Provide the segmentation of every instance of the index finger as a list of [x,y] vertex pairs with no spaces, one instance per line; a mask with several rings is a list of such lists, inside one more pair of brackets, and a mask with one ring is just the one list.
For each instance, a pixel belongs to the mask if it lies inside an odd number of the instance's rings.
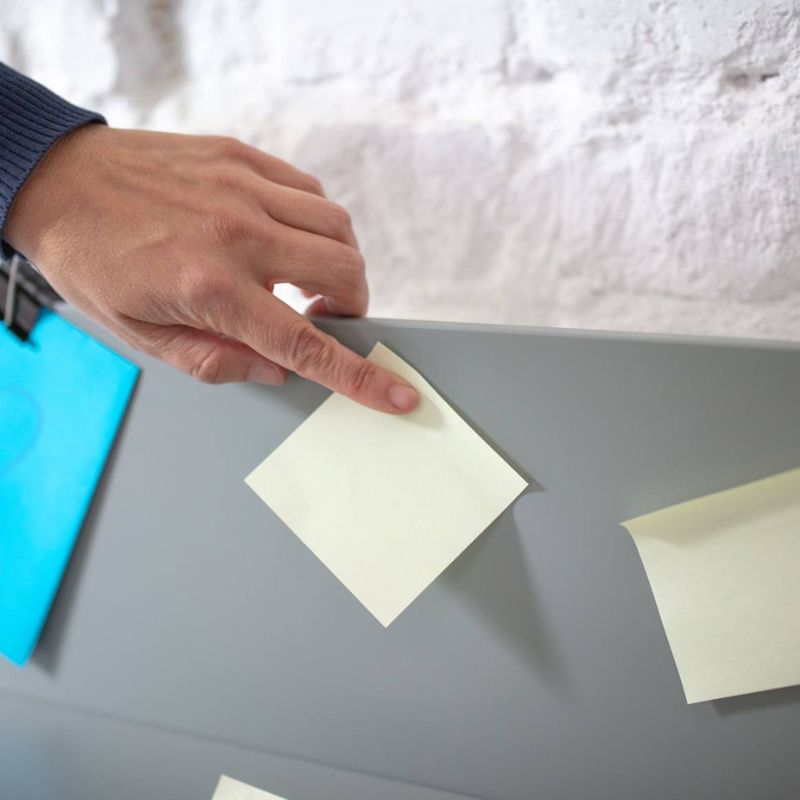
[[350,350],[261,287],[254,286],[243,293],[242,312],[233,323],[230,330],[223,332],[243,342],[263,356],[303,377],[318,383],[359,403],[382,412],[397,414],[408,413],[417,406],[419,399],[417,392],[407,381],[376,365]]

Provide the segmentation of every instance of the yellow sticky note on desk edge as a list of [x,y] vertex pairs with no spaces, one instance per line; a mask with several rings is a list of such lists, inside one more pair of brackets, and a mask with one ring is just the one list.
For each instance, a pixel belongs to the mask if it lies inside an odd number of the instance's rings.
[[800,683],[800,468],[683,503],[624,522],[639,551],[657,605],[688,703],[698,702],[787,686]]
[[446,402],[416,370],[379,342],[367,358],[404,378],[416,388],[421,398],[418,407],[408,415],[394,416],[369,409],[337,394],[331,395],[245,479],[248,484],[287,525],[385,627],[391,623],[528,485]]
[[278,796],[251,786],[223,775],[221,776],[212,799],[213,800],[285,800]]

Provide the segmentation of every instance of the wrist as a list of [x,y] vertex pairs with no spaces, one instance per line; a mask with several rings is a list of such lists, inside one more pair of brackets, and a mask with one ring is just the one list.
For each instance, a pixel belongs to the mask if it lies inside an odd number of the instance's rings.
[[64,228],[63,221],[76,197],[77,184],[82,180],[87,162],[87,154],[94,150],[93,141],[108,132],[105,125],[87,124],[73,130],[58,139],[41,158],[16,194],[8,213],[3,231],[3,240],[38,265],[47,260],[44,255],[61,240],[60,232]]

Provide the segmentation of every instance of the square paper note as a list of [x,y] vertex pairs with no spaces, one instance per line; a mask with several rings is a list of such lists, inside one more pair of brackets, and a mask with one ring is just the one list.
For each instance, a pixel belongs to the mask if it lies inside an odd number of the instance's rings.
[[266,792],[225,776],[221,776],[212,800],[284,800],[276,795]]
[[692,703],[786,686],[800,683],[800,469],[673,506],[624,523],[636,543],[648,577],[688,702]]
[[138,368],[53,312],[43,311],[28,342],[22,343],[0,323],[0,652],[20,666],[28,659],[36,645],[127,406],[139,372]]
[[434,391],[421,375],[379,342],[368,359],[406,379],[420,393],[420,405],[407,416],[394,416],[371,410],[339,395],[331,396],[247,478],[247,483],[383,625],[387,626],[524,490],[526,482]]

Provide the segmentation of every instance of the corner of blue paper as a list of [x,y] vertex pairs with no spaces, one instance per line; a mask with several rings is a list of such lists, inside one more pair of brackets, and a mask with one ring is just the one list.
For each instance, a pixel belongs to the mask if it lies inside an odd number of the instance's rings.
[[43,311],[28,342],[22,343],[5,328],[0,328],[0,654],[22,666],[33,652],[55,596],[137,380],[139,368],[52,311]]

